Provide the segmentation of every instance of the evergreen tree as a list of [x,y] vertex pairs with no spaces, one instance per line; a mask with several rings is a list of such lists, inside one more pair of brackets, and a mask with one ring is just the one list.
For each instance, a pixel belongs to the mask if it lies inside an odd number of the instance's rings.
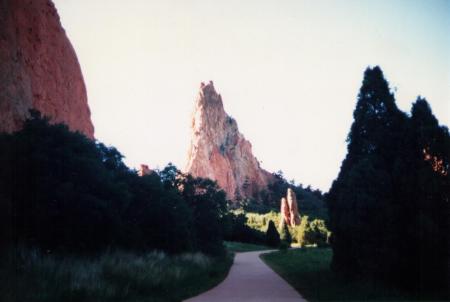
[[412,107],[411,114],[410,136],[412,140],[411,147],[411,162],[406,173],[414,176],[410,182],[410,186],[405,187],[403,195],[409,199],[404,201],[410,215],[409,221],[403,221],[407,226],[404,236],[408,238],[406,242],[410,244],[401,247],[410,252],[404,263],[404,268],[410,276],[415,287],[421,289],[441,287],[449,284],[449,246],[450,242],[449,235],[449,216],[450,212],[449,203],[450,186],[449,165],[450,136],[447,127],[440,127],[426,100],[419,97]]
[[333,250],[332,268],[338,272],[353,275],[365,275],[415,289],[419,294],[426,290],[448,287],[449,243],[449,160],[450,140],[447,127],[440,127],[427,102],[420,97],[413,106],[410,119],[395,106],[394,99],[380,69],[376,67],[366,69],[354,115],[354,120],[348,138],[348,152],[342,164],[340,172],[326,197],[330,216],[331,242]]
[[280,244],[280,236],[277,230],[273,221],[271,220],[270,219],[266,233],[266,245],[272,247],[278,247]]
[[334,182],[327,198],[330,214],[330,227],[332,232],[333,258],[332,265],[337,270],[353,273],[359,273],[363,272],[376,276],[386,273],[393,261],[392,254],[393,243],[397,238],[397,234],[392,232],[392,224],[395,223],[391,206],[395,204],[397,198],[395,191],[396,181],[393,177],[392,171],[396,165],[403,139],[406,117],[396,106],[394,98],[380,68],[375,67],[366,69],[354,113],[354,119],[348,138],[348,153],[342,164],[338,178]]

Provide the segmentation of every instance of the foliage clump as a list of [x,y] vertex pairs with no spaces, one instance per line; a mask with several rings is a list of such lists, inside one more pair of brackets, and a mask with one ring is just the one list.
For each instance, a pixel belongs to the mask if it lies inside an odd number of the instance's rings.
[[303,216],[300,226],[297,233],[296,232],[297,238],[297,243],[302,247],[309,245],[315,245],[319,247],[323,247],[328,245],[328,238],[330,233],[325,224],[323,220],[314,219],[313,221],[309,221],[309,216]]
[[[292,243],[297,244],[301,246],[314,245],[322,247],[328,245],[328,240],[330,233],[327,226],[326,221],[319,219],[310,220],[309,216],[303,215],[299,226],[287,226],[290,235],[292,239]],[[246,213],[247,221],[247,225],[251,228],[259,231],[263,231],[267,230],[269,221],[273,221],[276,225],[280,225],[281,218],[281,214],[273,211],[265,214],[251,213]]]

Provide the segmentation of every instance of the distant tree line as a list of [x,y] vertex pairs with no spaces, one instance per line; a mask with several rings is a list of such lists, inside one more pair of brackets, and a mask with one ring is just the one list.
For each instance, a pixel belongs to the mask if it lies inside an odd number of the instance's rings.
[[75,253],[90,253],[106,249],[161,250],[171,253],[198,251],[217,256],[225,251],[222,242],[225,231],[226,203],[225,193],[212,181],[183,174],[171,165],[160,171],[141,177],[123,163],[122,156],[116,149],[88,139],[80,133],[70,132],[64,124],[51,125],[34,110],[22,130],[13,134],[0,134],[0,248],[23,246],[39,247],[49,252],[56,251]]
[[430,290],[449,290],[449,220],[449,194],[450,190],[449,167],[450,139],[448,129],[439,125],[426,100],[420,97],[414,103],[410,114],[406,114],[399,109],[380,68],[374,67],[366,70],[353,115],[354,119],[347,139],[348,151],[338,176],[326,197],[329,213],[333,255],[332,266],[335,271],[350,277],[367,277],[385,281],[422,292]]
[[268,213],[271,211],[279,211],[281,198],[285,196],[288,188],[290,188],[295,192],[298,202],[299,210],[300,212],[313,218],[322,219],[326,220],[328,217],[327,209],[322,192],[318,189],[312,189],[310,185],[305,188],[302,184],[296,185],[293,180],[287,181],[284,176],[282,171],[277,171],[279,172],[273,173],[274,181],[267,186],[267,188],[254,195],[253,198],[239,199],[231,204],[231,208],[241,208],[247,212],[251,212],[263,214]]

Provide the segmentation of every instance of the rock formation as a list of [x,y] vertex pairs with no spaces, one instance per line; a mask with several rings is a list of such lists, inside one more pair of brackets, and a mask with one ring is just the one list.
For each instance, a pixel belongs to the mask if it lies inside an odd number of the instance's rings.
[[298,206],[296,198],[296,194],[294,192],[291,188],[288,188],[287,193],[287,202],[289,207],[290,215],[290,225],[292,226],[299,225],[300,223],[300,217],[298,211]]
[[280,222],[279,229],[282,230],[285,223],[290,223],[290,210],[287,201],[285,197],[282,197],[281,202],[281,206],[280,210],[281,216]]
[[200,90],[196,102],[192,120],[192,138],[188,156],[188,162],[185,171],[197,177],[209,178],[216,181],[221,188],[227,193],[227,197],[232,200],[253,196],[265,188],[273,179],[273,175],[261,168],[258,161],[252,153],[252,146],[238,130],[237,122],[224,111],[221,95],[216,92],[213,83],[206,84],[201,83]]
[[62,27],[54,4],[49,0],[1,0],[0,5],[0,132],[10,132],[20,129],[31,108],[38,110],[44,115],[49,117],[52,122],[61,122],[67,124],[71,130],[81,132],[90,138],[94,138],[94,128],[90,118],[90,112],[87,102],[86,90],[81,71],[75,52]]
[[137,173],[138,173],[138,175],[142,177],[143,176],[151,174],[153,171],[153,170],[149,168],[149,166],[145,164],[141,164],[139,169]]
[[283,197],[281,200],[281,207],[280,211],[282,216],[282,218],[280,221],[280,229],[282,229],[283,225],[286,224],[290,226],[295,226],[300,224],[300,216],[298,212],[298,206],[295,193],[294,192],[291,188],[288,188],[287,193],[287,198]]

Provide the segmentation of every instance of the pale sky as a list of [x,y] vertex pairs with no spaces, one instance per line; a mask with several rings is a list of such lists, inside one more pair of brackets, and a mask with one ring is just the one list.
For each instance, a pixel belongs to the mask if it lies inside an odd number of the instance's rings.
[[337,175],[346,152],[345,140],[352,122],[352,115],[366,66],[380,65],[395,92],[398,106],[407,112],[418,95],[426,97],[441,124],[450,125],[450,1],[377,0],[357,1],[315,1],[211,0],[207,1],[171,0],[54,0],[64,27],[77,53],[86,84],[96,139],[117,148],[126,157],[125,161],[131,168],[145,162],[152,168],[163,168],[169,161],[184,169],[190,137],[190,119],[200,82],[213,80],[217,91],[222,95],[226,112],[236,119],[240,130],[253,146],[253,153],[268,171],[283,171],[287,179],[327,191]]

